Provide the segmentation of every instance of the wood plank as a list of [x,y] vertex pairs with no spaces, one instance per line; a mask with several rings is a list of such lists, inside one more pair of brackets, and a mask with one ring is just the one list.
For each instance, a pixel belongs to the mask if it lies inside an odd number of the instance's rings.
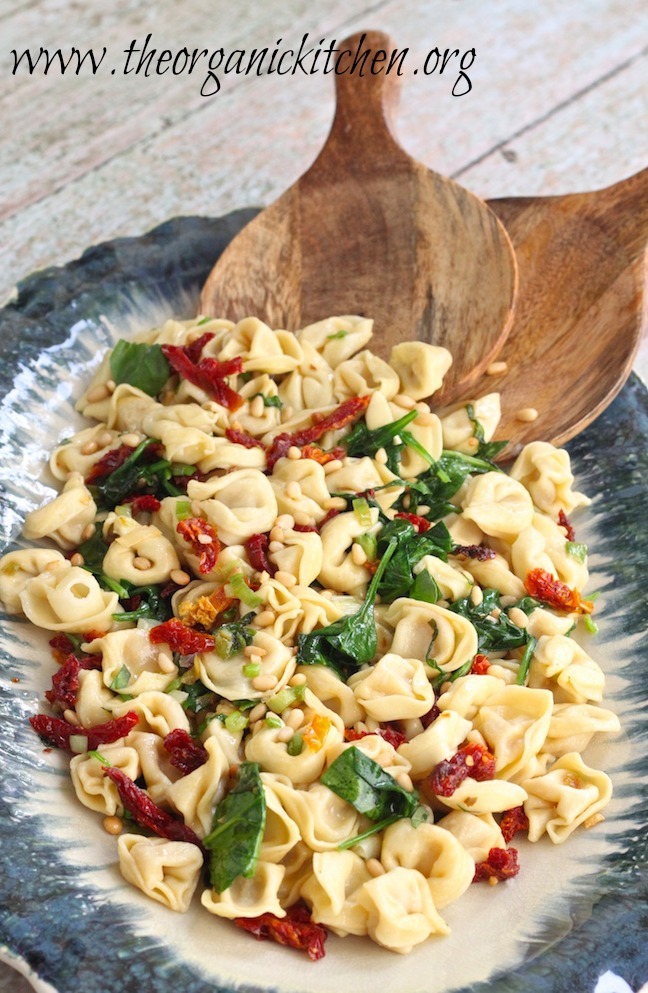
[[[279,13],[274,5],[250,21],[235,4],[218,13],[217,30],[205,31],[205,24],[214,22],[204,2],[185,5],[162,2],[152,21],[149,7],[138,1],[129,6],[126,18],[105,8],[100,17],[85,5],[76,10],[74,28],[61,32],[61,0],[42,0],[36,11],[24,9],[3,26],[6,49],[21,48],[29,38],[48,45],[76,43],[80,48],[101,41],[116,57],[126,41],[152,30],[157,47],[202,46],[232,48],[295,41],[307,30],[312,40],[340,38],[351,30],[371,25],[390,31],[399,46],[411,49],[399,131],[408,150],[442,172],[455,172],[499,142],[550,111],[561,100],[595,81],[641,50],[647,18],[644,0],[633,0],[610,11],[609,0],[590,0],[575,7],[558,0],[547,0],[541,10],[513,0],[493,6],[485,18],[474,1],[443,6],[443,22],[430,24],[429,0],[381,4],[370,16],[363,1],[331,3],[323,10],[303,0],[288,0]],[[227,77],[222,93],[207,99],[199,96],[199,77],[135,79],[116,73],[87,78],[15,76],[0,101],[0,116],[8,133],[20,136],[20,161],[10,141],[0,146],[0,216],[6,216],[42,198],[144,140],[182,124],[185,117],[200,113],[207,150],[219,145],[214,136],[230,116],[224,100],[235,100],[239,117],[241,113],[235,92],[255,81],[263,86],[267,100],[260,126],[289,112],[293,101],[307,90],[315,101],[328,99],[330,77],[264,77],[260,80]],[[411,71],[434,46],[477,50],[471,94],[461,99],[450,96],[454,75],[424,77]],[[317,107],[314,134],[309,126],[314,106],[301,103],[299,129],[321,137],[326,127]],[[586,29],[587,45],[572,43]],[[250,133],[259,124],[246,114]]]

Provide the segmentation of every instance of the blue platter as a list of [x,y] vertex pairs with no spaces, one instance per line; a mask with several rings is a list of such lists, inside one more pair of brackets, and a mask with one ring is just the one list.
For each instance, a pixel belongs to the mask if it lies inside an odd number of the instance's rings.
[[[314,965],[285,949],[258,944],[218,921],[185,921],[127,891],[115,867],[115,856],[94,815],[74,803],[62,756],[44,752],[26,719],[37,710],[52,669],[46,642],[20,618],[4,614],[0,639],[0,706],[2,734],[0,753],[0,957],[23,970],[37,990],[76,993],[81,989],[117,993],[214,993],[276,991],[280,993],[361,993],[374,987],[378,969],[382,986],[408,993],[637,993],[648,980],[648,665],[646,573],[648,564],[648,392],[633,376],[617,399],[591,427],[568,446],[579,487],[594,498],[579,535],[593,550],[591,588],[601,590],[601,630],[590,649],[609,677],[605,703],[620,715],[623,731],[615,740],[594,745],[594,759],[612,778],[616,792],[603,828],[557,850],[539,843],[524,849],[521,861],[529,866],[529,881],[496,888],[510,893],[478,894],[452,918],[453,937],[445,947],[431,942],[405,959],[355,939],[329,941],[326,960]],[[190,317],[195,310],[199,289],[224,246],[257,212],[245,209],[219,219],[176,218],[140,238],[116,240],[90,249],[74,264],[33,274],[19,286],[17,299],[0,312],[0,489],[0,551],[19,545],[24,514],[45,499],[51,485],[43,468],[49,448],[69,432],[80,384],[114,339],[171,316]]]

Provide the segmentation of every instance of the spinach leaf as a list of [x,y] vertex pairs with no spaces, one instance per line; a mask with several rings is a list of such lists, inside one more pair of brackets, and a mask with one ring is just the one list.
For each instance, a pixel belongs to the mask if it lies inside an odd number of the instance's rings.
[[283,407],[283,403],[281,399],[278,395],[266,395],[261,392],[259,392],[250,397],[250,400],[254,399],[256,396],[260,396],[263,401],[264,407],[274,407],[280,409]]
[[468,476],[494,471],[501,471],[498,466],[485,458],[465,455],[458,452],[444,450],[433,468],[413,480],[408,480],[406,493],[414,494],[418,502],[430,506],[425,516],[429,519],[437,519],[457,510],[451,500]]
[[499,599],[500,595],[498,590],[490,588],[483,591],[483,598],[481,603],[475,605],[469,597],[456,601],[448,609],[465,617],[471,622],[477,631],[478,637],[478,652],[487,653],[491,651],[504,651],[526,644],[529,636],[525,629],[519,627],[512,622],[505,611],[501,611],[497,618],[491,616],[491,611],[499,607]]
[[110,358],[110,366],[112,378],[116,384],[127,383],[143,391],[151,396],[155,396],[159,393],[171,374],[170,366],[163,353],[160,345],[131,342],[121,339],[112,351]]
[[[162,597],[162,585],[137,586],[126,580],[120,580],[120,584],[127,593],[126,598],[120,593],[120,600],[135,600],[131,610],[113,615],[114,619],[121,622],[130,621],[136,621],[141,618],[151,618],[162,622],[168,620],[172,615],[170,597]],[[107,578],[102,576],[100,580]]]
[[103,561],[109,546],[104,541],[102,535],[101,526],[98,526],[92,536],[78,546],[77,551],[83,556],[84,562],[84,568],[96,576],[101,576],[103,572]]
[[405,444],[402,439],[398,444],[394,440],[408,424],[418,416],[418,411],[412,409],[396,421],[373,430],[368,429],[364,418],[357,422],[355,426],[343,441],[348,455],[353,457],[374,456],[379,449],[384,449],[387,455],[387,467],[397,475],[399,471],[400,453]]
[[141,493],[151,492],[160,498],[170,495],[180,496],[185,494],[172,481],[173,477],[194,475],[196,471],[194,466],[172,463],[165,459],[156,458],[154,447],[160,443],[156,440],[148,438],[143,440],[120,466],[108,475],[100,483],[89,486],[99,506],[104,509],[111,509],[123,502],[124,498],[136,492]]
[[222,624],[215,632],[215,640],[214,651],[222,658],[226,660],[243,651],[245,647],[252,644],[255,631],[250,625],[254,615],[253,610],[238,621]]
[[184,710],[197,714],[213,705],[215,708],[217,699],[215,694],[198,679],[194,682],[190,683],[182,681],[180,689],[186,694],[186,699],[183,700],[181,704]]
[[399,783],[376,762],[360,749],[352,746],[341,753],[321,777],[321,782],[362,814],[374,821],[382,821],[388,818],[400,818],[412,816],[419,805],[417,794],[404,789]]
[[467,404],[466,409],[469,419],[473,426],[473,435],[478,441],[478,448],[476,454],[479,457],[491,460],[495,458],[507,445],[509,441],[489,442],[485,442],[485,435],[483,426],[475,416],[474,408],[472,404]]
[[307,665],[326,665],[343,678],[373,658],[377,649],[377,641],[374,611],[374,605],[378,587],[397,546],[398,539],[394,536],[389,542],[368,588],[364,602],[355,614],[343,617],[325,627],[298,636],[298,664]]
[[525,650],[521,659],[516,678],[516,685],[525,685],[527,680],[530,666],[537,644],[537,637],[529,636]]
[[240,875],[251,879],[255,871],[266,821],[266,802],[259,764],[252,762],[243,762],[239,768],[236,784],[216,807],[211,831],[203,843],[209,854],[209,876],[211,886],[220,893],[227,889]]
[[[397,540],[397,549],[392,558],[389,569],[380,582],[377,592],[380,596],[383,603],[389,603],[400,597],[410,597],[435,602],[440,598],[440,594],[433,600],[428,599],[439,589],[427,580],[415,576],[413,570],[415,565],[426,555],[431,555],[446,561],[453,544],[446,526],[441,522],[426,532],[418,534],[411,523],[401,518],[397,518],[384,526],[378,536],[378,554],[381,555],[386,543],[393,539]],[[426,595],[416,595],[422,592]]]

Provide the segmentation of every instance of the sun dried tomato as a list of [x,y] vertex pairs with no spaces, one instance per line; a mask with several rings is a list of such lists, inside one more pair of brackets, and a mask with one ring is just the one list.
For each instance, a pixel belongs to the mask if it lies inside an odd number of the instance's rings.
[[575,537],[575,531],[572,525],[568,519],[563,509],[560,509],[558,516],[558,523],[566,530],[566,537],[568,541],[574,541]]
[[228,609],[230,607],[235,603],[236,598],[228,595],[224,586],[223,586],[216,589],[208,598],[213,607],[215,608],[217,615]]
[[184,841],[194,844],[202,849],[201,841],[191,828],[156,805],[144,790],[140,789],[121,769],[109,766],[102,766],[104,773],[116,785],[120,800],[125,810],[129,812],[139,826],[149,830],[161,837],[174,841]]
[[[50,639],[49,644],[52,649],[52,654],[54,658],[60,665],[64,664],[70,654],[75,656],[79,661],[82,669],[100,669],[102,661],[102,654],[86,654],[79,648],[77,648],[66,634],[61,633]],[[87,632],[82,636],[85,642],[89,642],[104,636],[104,632]]]
[[395,518],[406,520],[414,526],[416,530],[420,533],[427,531],[431,526],[430,522],[423,517],[412,513],[402,512],[395,513]]
[[573,590],[563,582],[554,578],[551,574],[540,568],[536,568],[528,572],[524,582],[526,591],[532,596],[558,610],[569,612],[591,613],[593,609],[593,601],[583,600],[577,590]]
[[131,513],[134,515],[141,512],[152,513],[158,511],[161,506],[160,500],[151,494],[127,496],[122,502],[131,504]]
[[272,469],[280,457],[286,456],[290,447],[295,446],[300,448],[310,445],[318,440],[329,431],[341,429],[351,423],[364,413],[370,401],[370,394],[362,397],[354,397],[345,401],[327,415],[313,414],[311,427],[304,428],[291,434],[283,433],[275,437],[267,451],[267,461],[268,469]]
[[203,765],[207,762],[208,756],[206,749],[199,743],[192,739],[188,732],[178,727],[164,737],[163,742],[165,748],[169,755],[170,764],[181,771],[183,775],[187,775]]
[[474,658],[470,670],[471,674],[486,674],[491,666],[487,656],[482,654],[477,654]]
[[516,876],[520,870],[518,862],[518,851],[514,848],[505,849],[497,848],[491,848],[485,861],[476,864],[473,882],[479,882],[494,878],[500,880],[505,880]]
[[308,444],[301,449],[301,457],[315,461],[322,465],[324,465],[332,461],[343,459],[346,455],[345,449],[339,446],[329,451],[325,451],[316,445]]
[[478,781],[491,780],[495,777],[495,759],[492,753],[484,746],[478,743],[468,743],[460,748],[450,759],[442,761],[436,765],[429,779],[432,790],[438,796],[451,796],[463,781],[469,777]]
[[122,717],[88,728],[70,723],[61,719],[42,714],[35,715],[29,718],[30,723],[39,736],[48,744],[71,752],[70,741],[71,736],[83,736],[87,738],[87,750],[95,750],[101,745],[108,744],[128,735],[139,721],[138,715],[134,711],[130,711]]
[[201,359],[197,363],[192,360],[185,347],[165,344],[161,346],[163,353],[174,370],[183,378],[202,389],[223,406],[233,411],[239,408],[243,402],[243,398],[230,387],[225,381],[225,377],[242,372],[242,359],[238,357],[221,363],[210,357]]
[[206,332],[191,343],[184,346],[185,353],[191,362],[195,364],[199,362],[203,348],[215,337],[214,332]]
[[328,511],[323,519],[319,522],[318,526],[318,530],[321,532],[322,529],[328,522],[341,513],[339,509],[333,508]]
[[104,479],[122,465],[135,449],[132,446],[122,445],[117,448],[109,450],[94,463],[85,479],[85,484],[92,484]]
[[[215,566],[221,547],[216,528],[202,518],[192,517],[178,522],[176,530],[187,543],[191,545],[193,553],[199,556],[199,572],[204,575],[209,574]],[[201,540],[201,538],[210,540]]]
[[495,550],[481,544],[477,545],[458,545],[453,548],[452,554],[482,561],[494,558],[496,554]]
[[307,907],[302,904],[296,904],[288,909],[284,918],[279,918],[268,911],[257,918],[235,918],[234,923],[239,927],[249,932],[258,940],[272,940],[282,945],[306,952],[312,961],[320,960],[325,955],[324,946],[328,933],[325,927],[312,921]]
[[225,434],[228,440],[235,444],[241,445],[247,449],[251,449],[257,447],[264,449],[266,448],[260,440],[239,429],[227,428]]
[[215,644],[214,639],[211,635],[201,632],[187,626],[178,618],[173,618],[152,628],[149,633],[149,638],[152,644],[167,643],[172,650],[184,655],[188,655],[212,650]]
[[376,735],[380,737],[396,749],[406,741],[406,737],[404,733],[397,729],[390,726],[386,726],[370,731],[356,731],[352,729],[345,729],[344,735],[346,741],[353,741],[358,740],[369,735]]
[[519,806],[505,811],[500,823],[500,829],[505,841],[510,842],[516,833],[520,831],[528,831],[529,825],[529,821],[524,809],[523,804]]
[[312,532],[318,533],[318,528],[314,525],[303,524],[299,524],[295,523],[293,526],[293,530],[297,532],[303,533]]
[[268,534],[253,534],[245,543],[246,553],[251,566],[258,572],[268,572],[272,577],[276,573],[277,568],[270,560],[268,556],[269,538]]
[[424,715],[420,719],[422,724],[425,729],[431,724],[439,717],[441,712],[438,706],[435,703],[432,708]]
[[52,688],[45,693],[46,699],[53,705],[59,704],[63,709],[74,708],[80,684],[79,675],[81,667],[79,659],[73,654],[69,654],[59,669],[52,677]]

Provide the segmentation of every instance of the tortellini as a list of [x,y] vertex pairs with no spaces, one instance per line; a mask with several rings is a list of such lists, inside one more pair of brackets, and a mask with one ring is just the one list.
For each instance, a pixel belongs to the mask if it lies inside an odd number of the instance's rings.
[[[197,888],[206,912],[226,920],[274,915],[278,929],[292,906],[340,936],[364,936],[399,954],[450,931],[439,911],[463,897],[494,849],[507,850],[511,818],[529,821],[528,838],[562,843],[578,826],[594,827],[611,795],[611,780],[580,757],[595,734],[619,732],[619,718],[603,706],[604,672],[577,640],[579,615],[530,597],[532,569],[586,597],[587,547],[573,540],[566,516],[589,502],[575,488],[568,453],[541,441],[525,446],[509,474],[481,458],[500,421],[500,395],[494,391],[450,411],[433,407],[453,358],[445,348],[405,340],[392,347],[389,362],[371,350],[372,320],[345,314],[321,320],[293,333],[248,316],[237,323],[210,317],[164,323],[134,339],[158,361],[162,344],[171,370],[156,396],[148,395],[139,369],[119,370],[121,350],[105,355],[77,408],[98,421],[57,445],[49,463],[59,494],[27,515],[23,537],[52,547],[12,549],[0,559],[0,597],[7,609],[50,633],[57,664],[46,699],[59,724],[33,721],[45,741],[51,726],[71,750],[71,781],[81,805],[103,817],[106,832],[119,834],[116,859],[125,880],[171,911],[187,912]],[[140,800],[162,836],[127,831]]]

